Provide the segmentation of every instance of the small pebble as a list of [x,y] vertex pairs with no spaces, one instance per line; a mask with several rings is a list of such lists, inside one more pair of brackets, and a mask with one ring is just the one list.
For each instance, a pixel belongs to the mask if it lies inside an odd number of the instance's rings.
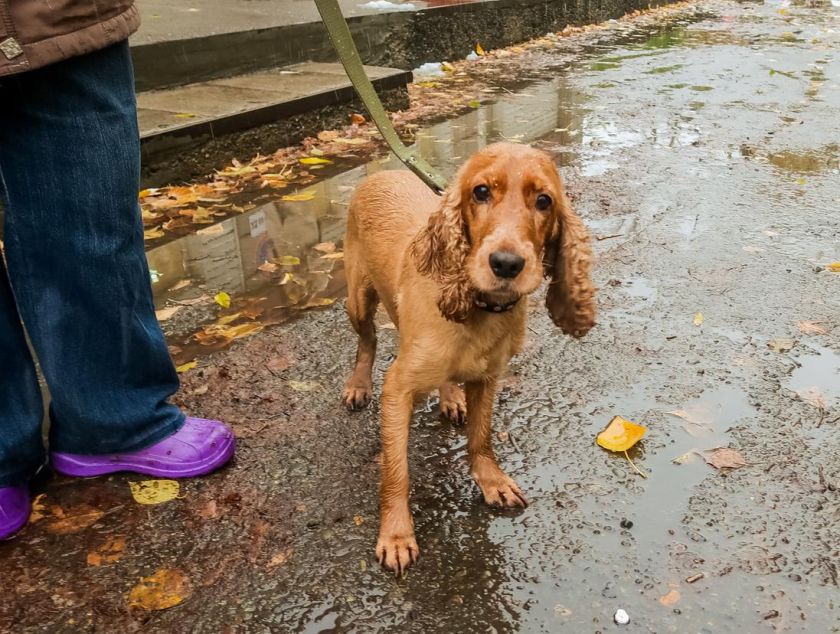
[[620,521],[620,525],[622,528],[629,529],[633,527],[633,523],[632,521],[625,518],[624,518]]
[[626,611],[622,609],[618,609],[615,613],[614,618],[615,623],[621,625],[625,625],[629,623],[630,619],[629,615]]

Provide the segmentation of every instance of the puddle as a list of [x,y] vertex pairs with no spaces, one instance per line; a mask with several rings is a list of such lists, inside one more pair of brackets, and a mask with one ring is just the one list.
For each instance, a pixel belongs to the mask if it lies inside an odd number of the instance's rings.
[[727,446],[730,441],[728,430],[754,414],[755,410],[748,402],[745,393],[735,387],[723,385],[715,390],[704,392],[701,396],[682,405],[677,404],[666,417],[666,426],[660,429],[652,428],[646,441],[642,442],[638,454],[638,464],[649,472],[649,476],[642,485],[644,493],[633,497],[632,508],[626,512],[636,520],[638,528],[634,532],[639,553],[663,551],[670,542],[668,531],[677,527],[695,487],[705,478],[714,475],[714,470],[705,463],[701,456],[690,454],[685,464],[675,464],[673,460],[684,456],[689,452]]
[[656,287],[648,279],[638,277],[637,278],[633,278],[621,287],[626,293],[632,297],[646,301],[652,300],[656,298],[657,292]]
[[840,144],[829,144],[818,149],[802,151],[786,150],[779,152],[767,154],[767,160],[776,167],[785,170],[800,173],[818,173],[826,171],[832,171],[837,172],[840,168]]
[[799,365],[793,372],[785,387],[798,395],[800,399],[814,408],[814,420],[824,433],[831,433],[836,430],[837,420],[837,409],[840,405],[840,355],[832,350],[821,346],[813,346],[817,354],[803,354],[796,358]]

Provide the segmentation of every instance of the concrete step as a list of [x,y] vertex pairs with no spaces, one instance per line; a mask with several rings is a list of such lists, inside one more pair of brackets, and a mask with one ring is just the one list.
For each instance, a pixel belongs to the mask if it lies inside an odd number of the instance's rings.
[[[273,126],[275,134],[293,119],[292,130],[282,139],[287,143],[295,142],[304,136],[317,132],[315,124],[323,125],[327,109],[353,104],[359,108],[353,88],[341,64],[308,62],[279,68],[165,89],[138,92],[137,99],[145,184],[158,184],[160,179],[151,177],[174,160],[183,166],[185,154],[208,153],[208,143],[258,151],[267,149],[243,147],[241,143],[224,143],[225,137],[233,137],[266,126]],[[407,105],[406,85],[412,81],[412,72],[390,68],[366,66],[366,70],[375,87],[392,108]],[[194,175],[182,171],[163,178],[189,178]],[[203,165],[190,171],[211,169],[220,165],[206,165],[207,161],[196,161]],[[301,117],[310,119],[313,125],[307,125]],[[400,103],[399,94],[403,95],[405,103]]]

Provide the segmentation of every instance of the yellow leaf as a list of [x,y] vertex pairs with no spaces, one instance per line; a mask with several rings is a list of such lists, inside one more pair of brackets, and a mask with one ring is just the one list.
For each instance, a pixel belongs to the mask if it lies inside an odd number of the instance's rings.
[[116,536],[105,541],[104,544],[95,550],[88,553],[87,558],[87,564],[91,566],[98,567],[104,564],[116,563],[122,558],[125,547],[125,536]]
[[475,47],[475,53],[480,56],[484,56],[486,54],[485,50],[481,47],[480,43],[477,43]]
[[181,373],[185,373],[193,369],[197,366],[197,361],[193,361],[180,365],[176,367],[176,372],[180,374]]
[[180,490],[179,482],[175,480],[145,480],[147,481],[129,482],[129,486],[133,497],[136,502],[146,505],[154,505],[170,501],[178,497]]
[[216,294],[214,298],[216,303],[222,307],[226,309],[230,307],[231,303],[231,298],[229,294],[223,291]]
[[472,100],[467,103],[469,107],[478,109],[481,105],[480,101],[476,100]]
[[316,195],[314,190],[310,190],[310,191],[293,194],[286,195],[282,197],[282,200],[290,202],[300,202],[309,201],[314,199]]
[[699,326],[703,324],[704,318],[702,313],[701,312],[697,312],[694,317],[693,322],[694,326]]
[[194,118],[196,115],[193,113],[176,113],[174,116],[177,118],[182,118],[187,119]]
[[192,592],[189,580],[184,573],[178,570],[161,568],[152,575],[141,579],[140,583],[131,590],[128,596],[128,603],[130,608],[141,608],[147,610],[161,610],[173,607],[183,602]]
[[160,227],[154,227],[144,231],[144,240],[151,240],[159,238],[164,237],[165,233]]
[[316,165],[329,164],[333,162],[330,160],[318,157],[307,157],[299,159],[299,163],[306,165]]
[[306,307],[311,307],[328,306],[333,304],[335,300],[334,298],[322,297],[320,298],[313,298],[307,303]]
[[598,434],[596,441],[598,445],[608,450],[615,452],[623,452],[635,445],[644,435],[647,430],[646,427],[636,424],[619,416],[615,416],[604,430]]
[[454,67],[451,63],[445,61],[441,63],[441,69],[445,72],[450,73],[455,72],[455,68]]
[[281,266],[293,266],[300,265],[301,261],[298,257],[289,255],[285,255],[280,257],[273,260],[273,262]]
[[826,265],[826,267],[829,271],[834,272],[840,272],[840,261],[835,261]]
[[306,381],[293,381],[295,380],[287,382],[293,390],[303,392],[309,392],[314,390],[320,387],[320,384],[316,382]]

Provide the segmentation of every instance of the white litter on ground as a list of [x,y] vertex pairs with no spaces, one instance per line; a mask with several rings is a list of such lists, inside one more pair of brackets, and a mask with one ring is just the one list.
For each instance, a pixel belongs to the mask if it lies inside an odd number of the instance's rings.
[[372,0],[364,4],[359,5],[360,8],[366,9],[388,11],[412,11],[417,9],[416,5],[409,3],[404,3],[400,4],[392,2],[388,0]]
[[442,68],[441,63],[437,62],[428,62],[430,63],[425,63],[412,71],[414,77],[441,77],[446,75]]
[[470,61],[474,61],[479,59],[480,57],[475,51],[471,51],[469,55],[467,55],[465,59]]
[[620,625],[624,625],[628,624],[630,619],[628,614],[624,609],[619,609],[615,612],[614,619],[615,623]]

